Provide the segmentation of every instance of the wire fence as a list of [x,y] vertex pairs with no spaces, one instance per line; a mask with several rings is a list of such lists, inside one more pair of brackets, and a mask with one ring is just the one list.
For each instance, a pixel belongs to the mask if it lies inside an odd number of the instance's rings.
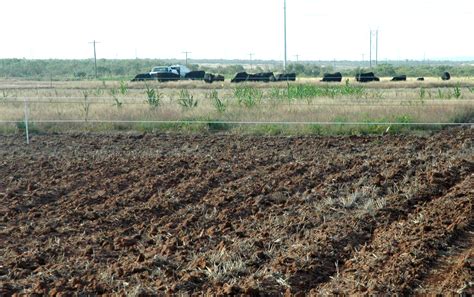
[[[383,99],[383,102],[379,99],[356,98],[350,99],[337,99],[337,102],[320,102],[316,99],[294,98],[286,98],[274,98],[254,99],[258,101],[258,106],[275,106],[275,104],[293,106],[375,106],[388,107],[418,105],[440,106],[453,105],[472,105],[474,108],[474,100],[466,99],[451,99],[448,101],[440,101],[440,99],[428,99],[424,98],[410,99]],[[28,104],[64,104],[81,105],[85,104],[96,105],[109,105],[113,106],[117,104],[117,99],[121,105],[141,105],[148,106],[149,102],[146,98],[132,97],[123,98],[105,97],[94,97],[94,100],[84,100],[84,97],[43,97],[38,100],[27,100]],[[173,105],[180,101],[189,98],[160,98],[160,105],[164,106],[169,105]],[[25,100],[12,100],[4,99],[0,104],[23,104]],[[218,98],[225,102],[238,102],[239,98]],[[206,100],[210,101],[213,99],[207,98],[193,100]],[[268,102],[260,102],[264,100]]]
[[224,120],[220,121],[212,120],[103,120],[83,119],[57,120],[53,119],[39,120],[30,119],[25,121],[23,120],[12,121],[8,120],[0,120],[0,123],[11,124],[27,122],[32,123],[112,123],[110,124],[118,123],[127,123],[131,124],[138,123],[161,124],[219,124],[242,125],[284,125],[288,126],[293,125],[344,125],[358,126],[362,125],[367,126],[381,125],[394,126],[458,126],[474,125],[472,122],[459,123],[447,122],[369,122],[371,121],[363,122],[333,121],[324,122],[326,121],[230,121]]
[[[29,144],[29,124],[59,124],[63,123],[82,124],[159,124],[188,125],[199,124],[248,125],[280,125],[284,126],[305,125],[334,126],[332,125],[347,126],[432,126],[473,126],[474,122],[421,122],[403,121],[399,122],[385,121],[288,121],[228,120],[145,120],[141,119],[135,120],[122,120],[90,119],[86,118],[80,119],[35,119],[30,116],[30,104],[100,104],[113,105],[112,102],[81,100],[83,101],[51,101],[55,99],[65,100],[69,97],[60,98],[56,97],[44,97],[39,100],[30,100],[26,98],[22,101],[17,100],[13,101],[1,101],[2,104],[22,104],[24,107],[24,118],[20,120],[4,120],[0,118],[0,124],[24,124],[27,144]],[[397,99],[398,104],[390,104],[373,101],[357,101],[326,103],[322,102],[318,103],[305,103],[289,102],[288,105],[305,106],[344,106],[349,108],[353,106],[382,106],[389,107],[398,106],[411,107],[400,103],[402,100]],[[459,100],[455,101],[448,101],[449,104],[454,104],[463,107],[474,108],[474,101],[470,100]],[[127,100],[142,100],[135,102],[127,102],[127,104],[140,105],[150,105],[143,98],[127,98]],[[446,106],[446,103],[429,102],[429,106]],[[114,100],[114,97],[101,97],[100,100]],[[258,104],[264,106],[275,105],[273,104]],[[77,96],[75,99],[81,98]],[[411,100],[406,101],[411,103]]]

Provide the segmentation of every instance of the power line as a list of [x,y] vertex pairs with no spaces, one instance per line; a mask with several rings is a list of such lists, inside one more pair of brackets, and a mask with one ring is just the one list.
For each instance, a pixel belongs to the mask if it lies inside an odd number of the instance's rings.
[[191,52],[185,51],[181,53],[185,54],[186,58],[185,59],[185,64],[187,67],[188,63],[188,54],[191,54]]
[[370,46],[369,51],[369,67],[372,68],[372,30],[370,30],[370,44],[369,48]]
[[253,69],[253,62],[252,58],[254,54],[253,53],[249,53],[250,63],[250,68]]
[[97,79],[98,77],[97,64],[96,47],[96,43],[101,43],[94,40],[93,42],[89,42],[89,44],[93,44],[94,53],[94,57],[95,73],[95,78]]
[[370,41],[369,60],[369,67],[372,68],[372,56],[373,44],[372,39],[374,34],[375,36],[375,65],[378,65],[378,29],[374,31],[372,30],[370,30]]
[[378,40],[378,35],[379,37],[378,32],[378,28],[376,31],[376,59],[375,63],[377,67],[378,63],[378,43],[379,45]]

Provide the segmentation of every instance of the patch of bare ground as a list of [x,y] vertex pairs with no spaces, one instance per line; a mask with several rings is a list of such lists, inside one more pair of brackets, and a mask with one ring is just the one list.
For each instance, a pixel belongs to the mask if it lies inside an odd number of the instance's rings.
[[459,233],[453,241],[449,243],[449,247],[446,251],[442,251],[440,256],[426,276],[421,282],[415,292],[418,294],[448,294],[450,293],[472,295],[474,294],[474,227],[472,223],[467,230]]
[[128,295],[213,294],[281,295],[287,293],[401,294],[451,292],[469,292],[469,277],[472,270],[473,137],[473,129],[456,128],[421,137],[404,135],[324,137],[309,136],[267,137],[229,135],[129,134],[64,134],[34,135],[30,146],[24,145],[21,136],[0,136],[0,295],[23,294],[76,294],[89,295],[116,293]]

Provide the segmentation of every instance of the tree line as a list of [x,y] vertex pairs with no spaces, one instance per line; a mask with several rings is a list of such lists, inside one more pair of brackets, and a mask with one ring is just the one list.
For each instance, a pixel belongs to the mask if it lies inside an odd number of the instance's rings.
[[[288,63],[287,72],[295,72],[300,77],[321,77],[324,73],[341,72],[344,77],[352,77],[361,72],[372,71],[382,78],[404,74],[410,77],[421,77],[440,76],[444,71],[448,71],[454,76],[470,77],[474,76],[474,64],[457,63],[447,64],[436,63],[432,64],[416,63],[381,63],[369,69],[368,67],[362,68],[354,62],[347,61],[338,66],[330,63],[314,62]],[[89,59],[79,60],[55,60],[1,59],[0,64],[0,78],[16,78],[36,80],[80,80],[95,79],[95,73],[94,62]],[[118,60],[110,59],[98,59],[97,68],[99,79],[120,79],[127,80],[132,78],[139,73],[149,72],[153,66],[177,64],[181,61],[175,60],[141,59]],[[259,72],[283,72],[281,63],[273,62],[254,61],[254,66],[245,61],[229,61],[238,63],[232,64],[223,63],[215,64],[208,63],[204,64],[193,64],[187,65],[193,70],[203,70],[207,72],[222,74],[228,78],[239,72],[245,71],[254,73]]]

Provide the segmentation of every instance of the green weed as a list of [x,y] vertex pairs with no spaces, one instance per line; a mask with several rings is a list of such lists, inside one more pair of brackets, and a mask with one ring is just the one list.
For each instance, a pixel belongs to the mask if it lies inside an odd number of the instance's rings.
[[82,110],[84,115],[84,119],[87,123],[88,119],[90,110],[90,102],[88,100],[89,92],[85,90],[83,93],[84,100],[82,104]]
[[[289,85],[284,89],[279,89],[273,88],[270,92],[270,96],[274,98],[296,100],[321,97],[327,97],[334,98],[340,96],[359,96],[364,95],[365,91],[364,87],[360,86],[351,86],[347,80],[345,86],[335,86],[327,85],[323,87],[307,84],[303,84]],[[378,94],[381,96],[383,94]]]
[[123,81],[120,81],[119,91],[121,95],[125,96],[128,92],[128,86],[126,82],[122,80]]
[[[33,123],[29,122],[28,125],[28,133],[30,134],[35,133],[39,133],[40,129]],[[26,133],[26,123],[23,121],[17,121],[15,125],[18,130],[23,133]]]
[[240,87],[240,86],[234,89],[234,95],[236,98],[239,104],[249,108],[256,106],[262,99],[263,97],[263,92],[260,90],[252,87],[246,86]]
[[96,88],[94,92],[94,95],[97,97],[99,97],[103,95],[104,94],[104,90],[100,88]]
[[6,100],[8,98],[10,94],[8,90],[3,89],[2,92],[2,97],[0,99]]
[[151,88],[145,83],[146,90],[145,91],[146,97],[146,101],[149,105],[150,107],[155,108],[159,106],[161,102],[161,100],[162,94],[158,92],[153,88]]
[[113,105],[117,107],[118,108],[122,107],[123,103],[124,102],[121,102],[118,98],[118,92],[117,90],[112,88],[112,89],[109,90],[109,92],[112,97],[114,101]]
[[453,94],[456,99],[460,99],[462,97],[462,93],[461,88],[459,83],[458,82],[454,88],[453,93]]
[[198,101],[193,99],[193,97],[187,89],[181,89],[180,92],[178,103],[178,104],[184,108],[189,109],[197,107],[198,103]]
[[425,97],[426,93],[426,91],[424,87],[420,87],[419,93],[419,97],[422,101]]
[[217,121],[209,121],[207,124],[208,130],[211,131],[227,131],[231,129],[232,127],[232,125],[227,123],[221,123]]
[[221,100],[220,99],[217,90],[213,90],[211,91],[204,96],[209,99],[218,112],[222,113],[225,112],[226,108],[226,107],[225,103]]
[[212,100],[213,105],[219,113],[223,113],[226,111],[226,107],[225,103],[221,100],[219,99],[217,91],[213,90],[210,95],[210,99]]

